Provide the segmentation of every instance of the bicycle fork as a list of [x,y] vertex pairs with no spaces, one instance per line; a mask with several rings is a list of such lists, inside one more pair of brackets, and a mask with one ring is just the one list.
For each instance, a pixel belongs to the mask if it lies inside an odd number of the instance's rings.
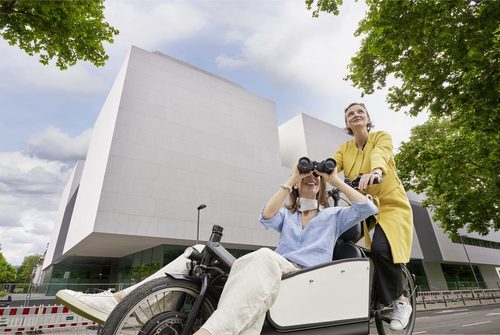
[[207,293],[208,287],[208,275],[203,275],[202,280],[200,292],[194,303],[192,308],[187,319],[184,327],[182,331],[181,335],[191,335],[193,326],[200,312]]

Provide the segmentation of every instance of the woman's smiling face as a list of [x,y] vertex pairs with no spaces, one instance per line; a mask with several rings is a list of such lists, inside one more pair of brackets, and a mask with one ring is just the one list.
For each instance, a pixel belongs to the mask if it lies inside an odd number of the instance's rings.
[[320,185],[321,177],[314,174],[311,174],[311,175],[302,179],[301,183],[298,188],[299,194],[300,197],[312,199],[316,199],[316,197],[320,189]]

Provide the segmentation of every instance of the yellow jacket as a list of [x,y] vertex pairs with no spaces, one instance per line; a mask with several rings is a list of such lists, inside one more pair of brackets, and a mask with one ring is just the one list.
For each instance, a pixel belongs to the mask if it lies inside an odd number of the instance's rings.
[[381,131],[376,132],[369,132],[368,140],[362,150],[357,148],[354,138],[342,144],[332,158],[336,159],[338,172],[343,170],[346,178],[353,179],[360,173],[364,174],[369,173],[376,168],[380,168],[383,172],[383,180],[382,184],[369,186],[365,193],[372,195],[379,208],[379,214],[375,217],[386,235],[390,245],[394,263],[407,263],[410,258],[413,233],[413,219],[412,210],[406,193],[397,175],[393,152],[392,138],[388,133]]

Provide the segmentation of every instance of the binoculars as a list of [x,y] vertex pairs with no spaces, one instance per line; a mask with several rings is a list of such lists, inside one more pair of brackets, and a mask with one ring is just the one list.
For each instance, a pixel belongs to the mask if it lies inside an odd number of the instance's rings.
[[300,173],[307,173],[316,170],[320,172],[328,173],[328,174],[332,173],[336,166],[336,161],[331,158],[326,159],[320,162],[315,161],[311,161],[308,157],[303,157],[298,160],[297,167]]

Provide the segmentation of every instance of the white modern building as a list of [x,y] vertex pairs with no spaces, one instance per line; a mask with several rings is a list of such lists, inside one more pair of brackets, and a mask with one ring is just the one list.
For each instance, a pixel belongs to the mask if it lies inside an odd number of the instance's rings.
[[[58,219],[44,262],[45,282],[50,283],[52,291],[74,284],[113,286],[117,283],[134,283],[155,271],[196,241],[198,229],[201,241],[208,239],[213,224],[224,226],[223,243],[237,255],[265,246],[272,247],[277,244],[277,234],[261,227],[257,219],[263,204],[287,177],[291,167],[301,155],[320,160],[330,157],[334,149],[348,137],[342,129],[302,113],[278,127],[274,103],[270,100],[255,95],[234,83],[157,52],[149,52],[133,47],[122,67],[95,124],[86,162],[78,162],[62,196]],[[480,284],[486,287],[497,287],[500,283],[500,234],[491,234],[486,237],[470,236],[464,239],[464,244],[451,242],[430,218],[427,210],[420,206],[421,199],[410,193],[415,217],[415,228],[411,267],[422,284],[434,289],[453,286],[454,282],[472,279],[471,263]],[[206,204],[206,209],[197,210],[199,204]]]

